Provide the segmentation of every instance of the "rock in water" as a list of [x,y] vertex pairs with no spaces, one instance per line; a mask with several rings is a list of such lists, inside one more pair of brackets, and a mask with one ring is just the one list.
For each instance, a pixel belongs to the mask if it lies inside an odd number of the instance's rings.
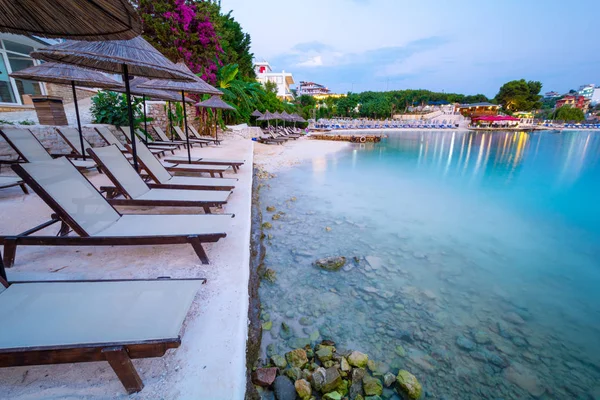
[[361,396],[361,399],[364,393],[362,384],[362,380],[366,374],[366,370],[362,368],[353,368],[351,377],[352,379],[352,383],[349,390],[349,399],[354,400]]
[[343,397],[342,394],[341,394],[337,392],[331,392],[326,394],[325,394],[322,399],[325,400],[342,400]]
[[460,348],[466,351],[470,351],[474,350],[476,346],[475,343],[461,335],[457,337],[456,341],[456,345]]
[[345,257],[339,256],[341,257],[333,257],[323,258],[314,262],[316,266],[329,271],[337,271],[345,265],[346,261]]
[[334,367],[331,367],[325,370],[325,380],[322,386],[321,390],[324,394],[332,391],[336,389],[340,385],[342,380],[338,370]]
[[393,384],[396,380],[396,376],[394,374],[387,372],[384,376],[384,383],[385,387],[389,387],[393,385]]
[[363,390],[367,396],[380,396],[383,392],[383,387],[380,380],[374,377],[367,375],[363,378]]
[[252,382],[260,386],[267,387],[271,385],[275,381],[277,374],[278,369],[274,367],[272,368],[260,368],[255,371],[252,375]]
[[332,359],[333,355],[333,348],[330,346],[320,346],[319,351],[318,349],[315,353],[321,362],[331,361],[330,360]]
[[302,368],[308,363],[308,358],[305,350],[301,349],[297,349],[287,353],[285,356],[288,363],[291,367],[295,367]]
[[271,362],[277,367],[281,369],[285,369],[287,366],[287,362],[285,358],[279,355],[275,355],[271,356]]
[[538,398],[542,396],[546,391],[536,375],[520,364],[514,363],[511,367],[507,368],[504,373],[507,380],[515,384],[528,392],[532,397]]
[[325,381],[326,371],[324,368],[320,367],[315,370],[311,376],[312,387],[318,392],[322,391],[322,387],[323,387]]
[[274,387],[275,396],[277,400],[296,400],[296,390],[294,385],[287,377],[283,376],[278,376],[275,380],[273,387]]
[[521,316],[514,312],[510,312],[504,315],[503,314],[503,319],[507,321],[516,325],[521,325],[525,323],[524,319]]
[[473,332],[473,337],[475,341],[477,344],[481,344],[483,345],[491,343],[491,340],[489,336],[486,332],[482,331],[477,331]]
[[402,394],[406,395],[410,400],[416,400],[420,398],[422,390],[422,386],[418,381],[416,377],[409,372],[405,370],[400,370],[396,378],[397,380],[398,391]]
[[312,389],[309,383],[309,382],[304,379],[301,379],[296,381],[294,385],[297,393],[301,400],[309,400],[312,394]]
[[368,360],[368,356],[365,354],[357,351],[353,351],[348,357],[348,361],[351,366],[360,368],[364,368],[367,366]]

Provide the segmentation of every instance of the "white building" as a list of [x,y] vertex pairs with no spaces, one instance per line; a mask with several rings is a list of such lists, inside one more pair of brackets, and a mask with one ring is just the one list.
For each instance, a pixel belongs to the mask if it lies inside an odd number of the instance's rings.
[[33,51],[59,42],[55,40],[44,39],[20,35],[16,35],[5,33],[0,33],[0,108],[8,109],[13,108],[17,109],[28,103],[28,95],[46,95],[46,85],[40,83],[10,78],[9,74],[41,63],[28,55]]
[[591,105],[596,106],[594,105],[600,104],[600,88],[596,87],[593,92],[592,96],[591,97]]
[[584,85],[581,85],[579,89],[578,94],[589,99],[592,99],[592,97],[596,88],[596,85],[592,84],[588,84]]
[[273,72],[269,63],[265,61],[261,62],[256,62],[254,66],[255,71],[258,81],[264,84],[267,82],[273,82],[277,84],[277,96],[283,100],[293,100],[294,96],[291,90],[291,85],[295,84],[292,74],[284,71],[280,72]]

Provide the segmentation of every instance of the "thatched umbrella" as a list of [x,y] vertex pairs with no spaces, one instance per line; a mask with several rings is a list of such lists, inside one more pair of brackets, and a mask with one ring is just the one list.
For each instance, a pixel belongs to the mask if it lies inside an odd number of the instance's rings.
[[251,115],[251,117],[254,117],[258,119],[259,118],[263,116],[263,115],[259,110],[255,110]]
[[71,38],[79,40],[124,40],[131,39],[141,34],[142,30],[141,19],[128,0],[0,0],[0,32],[5,32],[23,35],[30,35],[59,38]]
[[73,95],[78,129],[80,138],[81,152],[85,161],[85,150],[76,90],[76,86],[110,89],[117,89],[123,87],[122,84],[98,72],[69,65],[51,62],[47,62],[40,65],[30,67],[11,74],[11,77],[20,79],[69,85],[71,86]]
[[39,59],[77,65],[84,67],[112,73],[122,73],[127,97],[128,113],[131,135],[134,168],[138,170],[137,154],[136,147],[133,112],[130,89],[129,74],[145,77],[181,80],[189,80],[194,79],[187,72],[183,71],[159,52],[140,36],[130,40],[114,40],[98,42],[69,41],[35,51],[31,53],[31,57]]
[[214,95],[206,101],[200,102],[196,104],[197,107],[208,108],[213,109],[213,112],[215,112],[215,139],[218,140],[217,126],[216,109],[225,110],[234,110],[236,109],[221,99],[220,96]]
[[[184,82],[159,79],[151,80],[140,86],[142,87],[167,90],[172,91],[181,91],[182,104],[184,102],[185,92],[196,94],[201,94],[222,95],[222,92],[212,86],[194,74],[183,62],[178,62],[177,66],[180,70],[185,72],[193,77],[193,80]],[[188,161],[191,165],[191,153],[189,139],[189,133],[187,119],[187,113],[185,103],[183,107],[184,115],[184,123],[187,145],[188,157]]]
[[257,121],[267,121],[270,128],[270,122],[271,120],[275,120],[277,117],[269,111],[267,110],[261,117],[257,118]]

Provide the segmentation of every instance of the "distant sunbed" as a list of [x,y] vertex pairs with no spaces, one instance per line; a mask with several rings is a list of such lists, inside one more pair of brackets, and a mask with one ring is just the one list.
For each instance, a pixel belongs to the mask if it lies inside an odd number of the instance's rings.
[[[79,171],[64,157],[47,162],[12,165],[13,169],[25,182],[54,212],[51,220],[20,234],[0,236],[4,246],[4,260],[7,267],[13,266],[17,245],[54,246],[94,246],[191,244],[203,263],[208,264],[208,258],[202,247],[202,243],[213,243],[227,236],[226,231],[231,228],[230,215],[179,215],[121,215]],[[58,235],[32,236],[37,232],[58,222],[63,223]],[[69,236],[70,229],[78,236]]]
[[[190,144],[198,144],[202,147],[204,145],[208,145],[215,142],[205,139],[192,138],[190,135],[189,140]],[[182,130],[181,128],[177,126],[173,126],[173,129],[178,137],[183,141],[187,142],[186,135]]]
[[156,142],[160,144],[162,143],[167,144],[176,144],[180,146],[185,146],[188,144],[184,141],[180,140],[170,140],[166,134],[161,127],[154,125],[152,125],[152,127],[160,140]]
[[200,140],[204,140],[210,142],[212,142],[218,145],[222,144],[221,143],[221,140],[214,138],[208,138],[201,136],[195,128],[191,125],[189,125],[188,128],[190,132],[194,135],[196,139]]
[[[179,149],[180,146],[177,144],[153,144],[152,142],[148,142],[147,146],[151,149],[161,150],[165,152],[170,151],[173,155],[175,150]],[[130,128],[127,126],[121,126],[120,128],[123,132],[127,143],[131,143],[131,137]],[[137,137],[144,141],[144,133],[137,129],[135,131]]]
[[116,187],[113,191],[124,196],[124,198],[111,198],[107,201],[113,205],[128,206],[185,207],[202,207],[207,214],[211,213],[210,207],[219,207],[226,203],[231,191],[216,191],[192,190],[158,187],[151,187],[144,181],[116,146],[112,145],[101,148],[87,149],[90,155],[103,170],[107,176]]
[[[29,129],[15,128],[1,128],[0,134],[5,140],[17,153],[19,157],[18,162],[32,163],[43,162],[47,162],[53,160],[53,156],[48,152],[37,138]],[[96,164],[90,160],[75,160],[71,162],[79,169],[84,170],[97,168]],[[61,154],[56,156],[65,156],[65,154]]]
[[237,179],[221,178],[210,178],[190,176],[173,176],[157,158],[151,153],[147,147],[142,144],[137,147],[138,160],[142,168],[155,183],[154,184],[148,183],[148,186],[152,188],[172,188],[202,190],[223,190],[228,191],[234,188]]
[[180,347],[182,325],[196,294],[205,280],[140,280],[8,282],[0,276],[0,306],[3,315],[0,327],[0,367],[9,367],[107,361],[129,394],[141,391],[144,385],[131,360],[133,359],[162,357],[168,349]]
[[[101,138],[109,145],[114,145],[118,147],[120,151],[124,153],[128,153],[128,151],[123,144],[113,133],[108,127],[104,126],[96,126],[95,129]],[[158,149],[151,149],[152,153],[158,156],[164,155],[165,151]],[[128,157],[129,158],[133,157],[130,154]]]

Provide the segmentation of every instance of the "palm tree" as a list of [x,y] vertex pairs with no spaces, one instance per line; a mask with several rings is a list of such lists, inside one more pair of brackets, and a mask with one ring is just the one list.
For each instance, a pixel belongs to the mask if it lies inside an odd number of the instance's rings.
[[260,98],[262,87],[259,82],[246,82],[238,78],[239,67],[236,63],[223,66],[218,72],[217,77],[218,82],[217,86],[223,93],[223,100],[236,108],[235,113],[240,120],[249,121],[250,115],[260,104]]

